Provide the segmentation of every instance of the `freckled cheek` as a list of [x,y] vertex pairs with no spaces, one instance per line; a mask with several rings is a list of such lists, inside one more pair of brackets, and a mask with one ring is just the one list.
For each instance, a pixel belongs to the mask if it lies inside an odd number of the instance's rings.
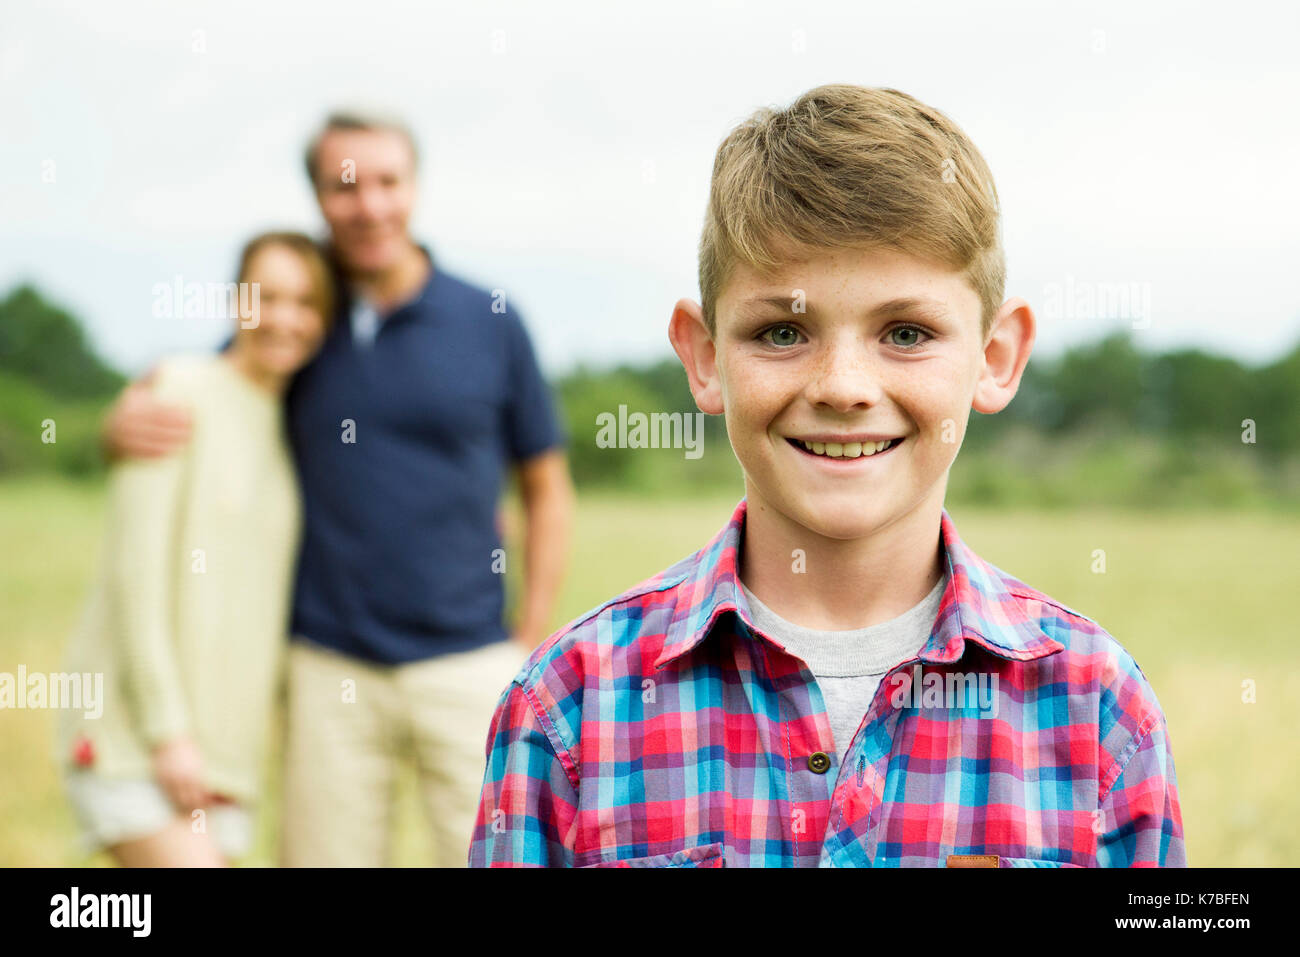
[[924,434],[940,429],[946,419],[959,420],[962,412],[962,405],[954,399],[954,391],[941,384],[911,383],[893,393],[894,400],[906,413]]
[[776,418],[791,400],[790,390],[777,378],[760,370],[750,373],[731,368],[724,375],[724,401],[728,418],[745,429],[747,433],[757,434],[772,428]]
[[941,388],[923,387],[914,384],[893,393],[892,398],[903,411],[917,433],[911,460],[922,469],[942,470],[950,464],[962,435],[962,406],[954,403],[952,390]]

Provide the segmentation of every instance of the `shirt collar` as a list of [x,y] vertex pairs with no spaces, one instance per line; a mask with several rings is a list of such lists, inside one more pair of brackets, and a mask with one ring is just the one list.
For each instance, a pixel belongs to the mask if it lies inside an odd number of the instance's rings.
[[404,313],[431,296],[435,287],[441,280],[441,270],[430,247],[417,241],[416,246],[425,256],[429,265],[429,273],[424,283],[410,298],[380,314],[360,295],[340,264],[337,254],[331,245],[325,245],[326,254],[333,268],[336,287],[342,294],[338,306],[338,314],[345,318],[350,327],[355,316],[368,309],[373,314],[377,325],[381,325],[400,313]]
[[[961,539],[946,507],[941,514],[941,539],[946,558],[948,580],[930,637],[918,656],[921,661],[940,665],[961,659],[968,639],[996,656],[1012,660],[1030,660],[1057,653],[1065,648],[1035,624],[1036,617],[1024,611],[1022,598],[1008,590],[1005,574],[976,555]],[[753,627],[738,575],[740,545],[748,502],[742,498],[725,527],[700,551],[676,585],[680,597],[655,666],[657,670],[692,650],[706,638],[726,612],[735,613],[752,631]]]

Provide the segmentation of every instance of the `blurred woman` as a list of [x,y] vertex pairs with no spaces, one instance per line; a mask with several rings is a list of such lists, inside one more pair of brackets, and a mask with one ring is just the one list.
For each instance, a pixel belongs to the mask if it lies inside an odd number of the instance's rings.
[[240,320],[231,343],[221,354],[176,356],[157,364],[152,391],[191,410],[192,436],[182,451],[157,459],[120,461],[110,470],[104,565],[82,624],[69,649],[66,671],[104,675],[102,717],[62,710],[58,746],[59,765],[89,853],[104,847],[124,866],[222,866],[248,853],[276,686],[286,639],[292,579],[300,528],[300,500],[284,426],[283,394],[295,372],[315,356],[335,308],[329,267],[311,239],[298,233],[267,233],[251,240],[241,255],[238,279],[255,313]]

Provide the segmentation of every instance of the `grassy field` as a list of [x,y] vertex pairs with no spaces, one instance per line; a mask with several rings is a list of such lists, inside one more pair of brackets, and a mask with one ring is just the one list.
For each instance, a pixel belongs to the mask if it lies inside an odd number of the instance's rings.
[[[1041,513],[952,509],[963,538],[989,561],[1102,623],[1133,654],[1152,683],[1169,719],[1191,865],[1290,866],[1300,864],[1300,831],[1292,824],[1299,810],[1296,733],[1300,693],[1294,625],[1284,607],[1300,566],[1300,518],[1263,513],[1203,512],[1171,514],[1102,511]],[[88,581],[98,560],[102,488],[46,478],[0,484],[0,671],[58,671],[64,640],[79,618]],[[603,494],[581,499],[572,568],[555,620],[557,626],[692,551],[721,526],[736,500],[728,495],[666,502]],[[53,712],[0,710],[0,866],[106,864],[102,856],[86,860],[75,850],[73,823],[50,760]],[[408,772],[400,781],[396,863],[422,865],[433,859]],[[268,771],[271,796],[262,815],[254,865],[274,864],[277,778],[274,753]],[[1106,550],[1106,574],[1091,572],[1093,550]],[[1242,703],[1243,681],[1255,682],[1257,703]]]

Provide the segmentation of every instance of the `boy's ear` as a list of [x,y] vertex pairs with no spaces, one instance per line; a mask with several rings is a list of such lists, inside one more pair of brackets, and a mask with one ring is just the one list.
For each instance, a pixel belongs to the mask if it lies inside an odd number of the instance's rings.
[[994,319],[989,337],[984,347],[984,367],[976,386],[972,406],[975,411],[986,414],[999,412],[1008,405],[1018,390],[1022,375],[1031,353],[1036,333],[1036,320],[1028,303],[1020,298],[1011,298],[1003,304]]
[[691,391],[699,409],[706,414],[719,415],[724,413],[721,384],[717,368],[715,344],[705,325],[702,307],[691,299],[681,299],[676,304],[669,325],[669,339],[686,372]]

